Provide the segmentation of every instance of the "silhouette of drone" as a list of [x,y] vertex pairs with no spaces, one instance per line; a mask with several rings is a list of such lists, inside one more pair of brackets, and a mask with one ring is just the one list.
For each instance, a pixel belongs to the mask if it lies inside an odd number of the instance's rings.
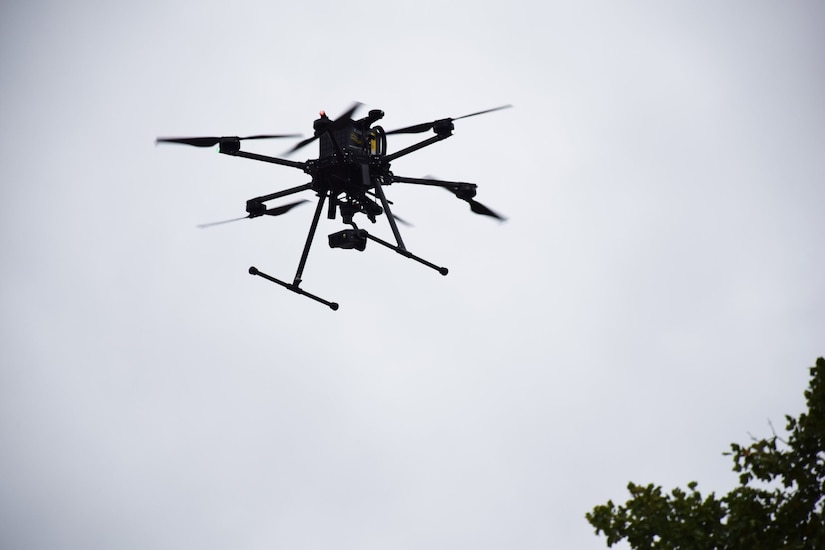
[[[373,124],[385,116],[382,110],[371,110],[366,117],[354,121],[352,117],[361,104],[357,102],[336,119],[331,119],[322,111],[313,124],[314,136],[297,143],[284,156],[296,152],[314,141],[319,140],[319,158],[302,162],[262,155],[241,150],[241,141],[248,140],[301,137],[294,134],[272,134],[241,137],[206,137],[158,138],[155,143],[175,143],[201,147],[219,146],[220,153],[301,169],[311,177],[311,181],[303,185],[250,199],[246,203],[247,216],[204,225],[202,227],[263,216],[278,216],[307,201],[303,200],[267,208],[266,202],[310,190],[317,195],[318,201],[293,282],[285,282],[260,271],[254,266],[249,268],[249,273],[266,279],[336,310],[340,306],[301,289],[303,271],[324,205],[328,199],[327,217],[334,220],[339,210],[343,223],[352,227],[329,235],[329,247],[364,251],[368,239],[446,275],[449,269],[434,264],[408,251],[403,242],[396,221],[403,221],[393,215],[382,187],[395,183],[402,183],[442,187],[450,191],[458,198],[467,202],[473,212],[503,220],[500,215],[475,200],[477,184],[469,183],[397,176],[390,171],[390,162],[450,137],[454,129],[453,121],[512,107],[506,105],[453,118],[446,118],[389,131]],[[397,244],[387,242],[358,227],[352,220],[356,214],[364,214],[373,224],[381,214],[385,214]],[[387,152],[387,135],[424,133],[432,130],[434,135],[422,141],[392,153]]]

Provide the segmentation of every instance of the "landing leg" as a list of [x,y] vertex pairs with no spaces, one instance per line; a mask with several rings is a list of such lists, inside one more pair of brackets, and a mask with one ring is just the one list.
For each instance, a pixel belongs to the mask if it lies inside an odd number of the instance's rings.
[[293,284],[297,288],[301,282],[301,278],[307,259],[310,248],[314,237],[325,200],[326,194],[320,194],[318,204],[316,208],[309,232],[297,270]]
[[395,251],[403,256],[412,259],[437,271],[442,275],[446,276],[448,273],[448,268],[438,266],[424,259],[419,257],[402,247],[393,245],[390,243],[372,235],[365,230],[358,230],[362,231],[365,237],[382,245]]
[[392,231],[397,243],[397,249],[406,250],[405,246],[402,239],[396,223],[395,218],[392,213],[388,202],[383,191],[381,183],[378,183],[375,187],[375,192],[382,204]]
[[338,303],[328,301],[304,290],[300,288],[301,278],[307,259],[308,255],[317,227],[324,204],[326,194],[321,194],[315,212],[294,280],[292,284],[285,282],[260,271],[255,266],[249,267],[249,273],[254,276],[259,276],[274,283],[278,284],[291,291],[309,298],[325,305],[329,307],[333,310],[338,310],[339,306]]

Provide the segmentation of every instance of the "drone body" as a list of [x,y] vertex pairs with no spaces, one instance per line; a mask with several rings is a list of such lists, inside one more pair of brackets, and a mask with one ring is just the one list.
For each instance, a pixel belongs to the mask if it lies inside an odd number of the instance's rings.
[[[476,193],[477,184],[397,176],[390,171],[390,163],[396,159],[450,137],[454,128],[453,121],[510,107],[506,105],[456,118],[448,118],[385,132],[381,126],[372,126],[385,115],[381,110],[371,110],[367,116],[358,120],[351,119],[360,104],[356,103],[342,115],[332,121],[323,111],[314,122],[314,136],[298,143],[287,153],[292,153],[314,141],[319,140],[319,158],[302,162],[241,151],[241,141],[248,140],[291,137],[295,135],[263,135],[235,137],[158,138],[157,142],[177,143],[203,147],[218,145],[220,153],[301,169],[312,178],[307,184],[251,199],[246,202],[247,217],[237,219],[282,215],[305,200],[269,208],[264,203],[309,190],[317,194],[318,200],[310,228],[293,282],[285,282],[250,267],[249,273],[266,279],[337,310],[338,304],[319,297],[300,288],[303,272],[320,217],[327,203],[327,217],[334,220],[339,212],[343,222],[352,227],[329,235],[329,246],[335,248],[365,250],[367,240],[371,240],[446,275],[447,268],[438,266],[408,251],[404,244],[383,188],[395,182],[443,187],[470,204],[472,212],[502,219],[499,215],[473,199]],[[375,224],[378,216],[386,215],[396,243],[389,243],[358,227],[352,219],[360,213]],[[387,153],[387,135],[421,133],[434,131],[434,136],[393,153]]]

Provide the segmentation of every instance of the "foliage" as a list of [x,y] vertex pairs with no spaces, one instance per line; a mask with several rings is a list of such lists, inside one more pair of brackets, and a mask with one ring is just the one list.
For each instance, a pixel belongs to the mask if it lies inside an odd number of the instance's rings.
[[606,534],[608,547],[625,538],[633,549],[689,549],[808,550],[825,549],[825,523],[823,513],[825,500],[825,359],[819,358],[811,369],[811,381],[805,394],[808,410],[797,418],[786,416],[787,439],[775,435],[767,439],[755,440],[746,447],[733,443],[729,453],[733,460],[733,470],[739,474],[739,486],[720,498],[713,493],[703,498],[694,481],[688,484],[687,491],[677,488],[666,495],[659,486],[628,484],[631,499],[619,507],[611,501],[596,507],[585,517],[598,533]]

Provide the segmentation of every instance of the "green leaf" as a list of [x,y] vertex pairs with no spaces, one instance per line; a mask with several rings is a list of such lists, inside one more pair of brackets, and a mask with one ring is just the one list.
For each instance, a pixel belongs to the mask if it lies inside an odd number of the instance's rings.
[[[797,417],[785,415],[788,436],[753,440],[747,448],[734,442],[730,446],[731,451],[722,453],[732,458],[734,472],[738,474],[739,486],[717,500],[713,493],[703,500],[694,480],[687,484],[688,493],[680,487],[664,494],[661,487],[650,484],[644,486],[629,482],[627,488],[631,498],[623,505],[616,506],[611,499],[584,516],[597,532],[606,536],[609,547],[625,539],[633,549],[681,549],[772,550],[776,549],[821,550],[825,548],[825,416],[825,359],[819,358],[811,369],[809,387],[804,393],[808,409]],[[772,491],[748,485],[755,480],[776,483]]]

